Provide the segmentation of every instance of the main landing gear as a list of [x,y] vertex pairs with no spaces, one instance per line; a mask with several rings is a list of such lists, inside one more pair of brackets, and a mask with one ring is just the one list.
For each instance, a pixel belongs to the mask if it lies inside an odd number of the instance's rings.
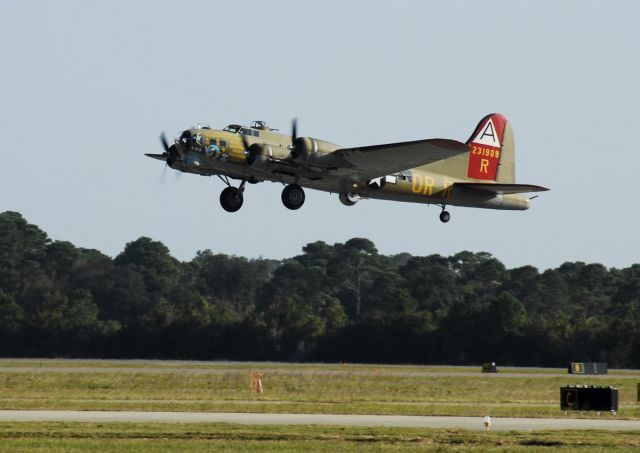
[[440,221],[444,223],[450,222],[449,221],[451,217],[450,213],[447,211],[446,210],[446,206],[443,205],[442,207],[442,211],[439,216]]
[[[236,212],[243,206],[243,194],[246,182],[252,183],[252,180],[243,180],[238,188],[231,186],[228,179],[220,177],[228,186],[221,192],[219,200],[223,209],[228,212]],[[292,210],[297,210],[304,204],[305,198],[305,194],[303,188],[297,184],[291,184],[284,187],[282,192],[281,199],[285,207]]]
[[223,190],[220,195],[220,203],[223,209],[228,212],[236,212],[242,207],[243,203],[243,196],[244,188],[246,181],[243,180],[239,187],[237,188],[230,186],[230,185]]
[[284,206],[291,210],[296,210],[300,208],[304,203],[305,199],[305,194],[303,188],[297,184],[292,184],[285,186],[282,192],[281,199]]

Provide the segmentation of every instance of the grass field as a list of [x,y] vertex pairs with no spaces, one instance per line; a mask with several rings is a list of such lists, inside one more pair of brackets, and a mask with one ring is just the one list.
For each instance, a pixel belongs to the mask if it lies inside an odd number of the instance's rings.
[[[480,374],[477,367],[415,367],[340,365],[241,364],[229,363],[204,365],[192,362],[65,361],[0,361],[0,409],[150,410],[193,411],[392,414],[415,415],[474,415],[550,417],[562,416],[559,406],[559,387],[569,384],[611,385],[619,389],[621,406],[617,418],[640,419],[640,405],[636,404],[637,390],[640,374],[632,371],[616,372],[600,377],[567,375],[563,369],[506,369],[497,374]],[[259,396],[249,391],[249,370],[259,370],[264,373],[263,382],[265,392]],[[598,416],[586,413],[580,417]]]
[[[292,364],[269,363],[40,360],[0,360],[0,409],[55,409],[172,411],[330,413],[536,417],[599,417],[592,413],[563,413],[559,408],[559,387],[569,384],[612,385],[619,389],[621,406],[617,418],[640,419],[640,406],[635,402],[640,373],[632,370],[612,371],[606,376],[576,376],[559,369],[501,369],[499,374],[481,374],[478,367],[428,367],[412,366]],[[478,451],[497,450],[520,451],[580,450],[595,451],[634,451],[640,447],[640,432],[562,431],[519,433],[478,432],[405,428],[376,428],[304,426],[250,426],[226,424],[110,423],[68,423],[0,422],[0,452],[41,451],[61,452],[100,451],[110,452],[221,451]],[[264,393],[256,396],[249,388],[249,373],[252,369],[263,372]],[[615,416],[602,414],[603,419]]]
[[640,446],[640,434],[597,431],[576,431],[517,433],[474,432],[455,430],[432,430],[412,428],[349,428],[314,426],[250,426],[219,424],[146,424],[120,423],[96,424],[82,423],[0,423],[0,452],[29,452],[36,451],[59,452],[158,452],[181,451],[197,452],[214,451],[333,451],[494,451],[498,450],[519,451],[636,451]]

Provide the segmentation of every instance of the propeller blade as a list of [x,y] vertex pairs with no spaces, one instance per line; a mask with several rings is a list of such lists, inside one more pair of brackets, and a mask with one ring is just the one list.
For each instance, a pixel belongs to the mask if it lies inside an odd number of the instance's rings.
[[302,152],[302,146],[299,142],[298,144],[299,140],[297,133],[297,118],[292,119],[292,124],[291,147],[290,145],[291,152],[290,156],[296,159],[299,157]]
[[294,145],[297,139],[297,118],[293,118],[292,123],[292,144]]
[[248,152],[250,146],[246,137],[244,134],[240,134],[244,149],[245,152]]
[[166,173],[168,165],[164,165],[163,168],[160,180],[159,179],[159,184],[162,185],[164,185],[166,178]]
[[[164,160],[169,167],[172,167],[175,162],[178,158],[179,152],[174,144],[170,146],[169,145],[164,132],[162,132],[160,136],[160,140],[162,144],[164,151],[163,155],[155,154],[145,154],[148,156],[160,160]],[[189,136],[190,139],[190,133]]]
[[164,149],[166,153],[167,152],[169,151],[169,146],[165,135],[163,131],[160,137],[160,139]]

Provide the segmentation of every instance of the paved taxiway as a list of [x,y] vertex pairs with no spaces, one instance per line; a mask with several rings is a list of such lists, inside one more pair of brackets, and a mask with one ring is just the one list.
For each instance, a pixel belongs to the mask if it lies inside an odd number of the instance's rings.
[[[7,421],[90,422],[94,423],[115,422],[154,422],[177,423],[224,423],[278,425],[309,425],[370,426],[459,429],[474,430],[484,430],[483,417],[425,416],[373,415],[302,414],[231,413],[161,412],[102,411],[53,411],[19,410],[0,410],[0,422]],[[492,418],[491,430],[498,431],[565,430],[610,430],[623,431],[640,430],[640,421],[611,419],[608,415],[602,419],[546,418]]]

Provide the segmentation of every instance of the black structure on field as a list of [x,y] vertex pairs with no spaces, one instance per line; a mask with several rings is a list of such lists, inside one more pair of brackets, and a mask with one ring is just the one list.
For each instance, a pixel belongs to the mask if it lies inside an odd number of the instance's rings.
[[598,411],[608,411],[614,413],[618,411],[619,401],[617,388],[596,386],[568,386],[560,388],[560,402],[561,410]]
[[607,362],[571,362],[568,367],[568,374],[608,374]]
[[485,373],[497,373],[498,371],[495,362],[484,362],[482,366],[482,372]]

